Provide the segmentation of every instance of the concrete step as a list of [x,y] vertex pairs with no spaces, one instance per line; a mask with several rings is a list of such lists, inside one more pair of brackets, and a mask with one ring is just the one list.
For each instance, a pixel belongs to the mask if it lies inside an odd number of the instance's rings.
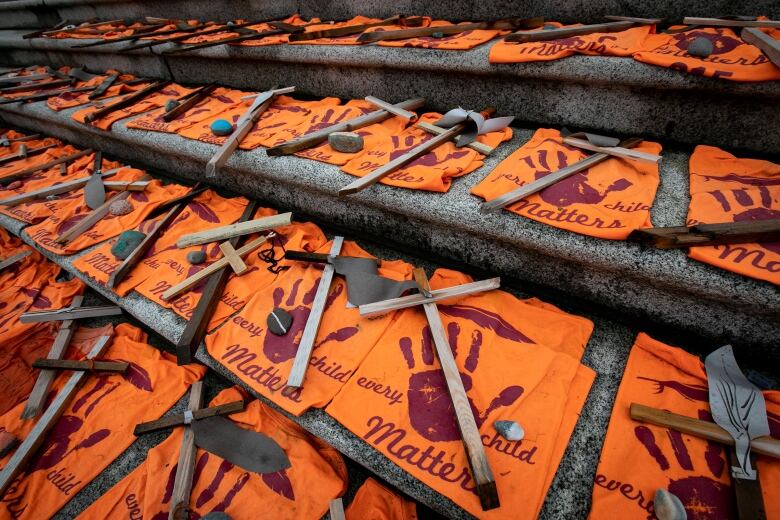
[[425,2],[418,0],[403,0],[390,3],[375,1],[346,0],[338,2],[324,2],[320,0],[284,0],[272,2],[257,0],[235,0],[220,2],[197,0],[150,1],[140,0],[15,0],[0,3],[0,11],[7,11],[8,16],[0,17],[2,27],[37,27],[41,16],[56,16],[61,19],[80,20],[95,17],[106,19],[146,15],[162,17],[181,17],[185,11],[188,17],[206,20],[223,20],[253,17],[269,12],[285,14],[299,12],[307,18],[317,16],[324,20],[338,20],[360,15],[385,18],[399,13],[430,16],[447,20],[475,20],[517,16],[541,16],[553,20],[588,23],[602,21],[604,15],[613,14],[642,17],[664,17],[674,21],[686,16],[705,16],[729,14],[767,15],[775,19],[780,13],[780,7],[773,0],[739,1],[717,0],[709,2],[702,0],[684,3],[659,0],[629,3],[612,0],[595,3],[570,2],[565,0],[548,1],[538,0],[499,0],[477,2],[472,0],[460,0],[445,2]]
[[[776,286],[721,270],[689,259],[683,251],[646,249],[631,243],[602,240],[557,229],[505,212],[482,216],[478,211],[479,199],[470,195],[468,190],[532,135],[529,129],[518,129],[512,141],[499,147],[481,169],[455,181],[449,193],[441,194],[406,190],[380,185],[367,192],[341,199],[335,193],[352,178],[333,166],[296,157],[269,158],[262,150],[235,152],[213,184],[307,215],[325,223],[402,248],[412,249],[422,255],[439,257],[510,277],[529,287],[599,306],[604,314],[636,320],[645,327],[673,328],[700,335],[717,343],[732,341],[742,356],[766,363],[780,359],[777,343],[780,326],[780,292]],[[165,171],[193,181],[203,178],[204,166],[217,147],[175,135],[128,129],[119,121],[109,133],[74,122],[69,116],[75,109],[54,113],[41,102],[22,106],[15,104],[2,106],[0,117],[10,125],[53,135],[83,146],[93,147],[142,166]],[[674,147],[666,148],[660,167],[661,182],[652,213],[654,225],[682,225],[687,212],[688,152]]]
[[457,51],[359,46],[282,45],[263,47],[216,47],[164,57],[159,54],[174,44],[119,54],[113,45],[82,49],[70,48],[77,40],[36,39],[22,40],[22,30],[0,30],[0,65],[43,63],[58,66],[80,64],[93,70],[118,69],[141,76],[168,78],[181,82],[205,84],[214,81],[240,88],[261,88],[272,84],[296,85],[299,92],[320,96],[361,97],[369,94],[388,99],[427,98],[432,109],[445,110],[458,106],[470,108],[495,106],[501,114],[515,114],[527,124],[589,129],[605,133],[635,134],[683,143],[702,144],[769,153],[780,151],[780,134],[766,131],[766,109],[780,106],[780,82],[751,84],[699,77],[641,63],[630,58],[577,56],[543,63],[491,65],[487,60],[491,42],[469,51]]

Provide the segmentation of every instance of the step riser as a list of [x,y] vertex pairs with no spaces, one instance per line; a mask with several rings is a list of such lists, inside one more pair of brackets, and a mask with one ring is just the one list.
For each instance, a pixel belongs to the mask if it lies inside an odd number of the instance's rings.
[[[255,60],[229,61],[195,57],[168,57],[165,61],[150,53],[117,54],[44,50],[9,49],[0,60],[6,65],[20,66],[31,63],[45,63],[55,66],[81,64],[92,70],[114,68],[140,76],[170,78],[183,83],[206,84],[217,78],[221,84],[241,88],[256,88],[261,85],[295,85],[299,92],[321,96],[330,95],[346,98],[358,98],[369,94],[392,101],[425,96],[431,108],[444,111],[459,106],[475,109],[491,106],[498,108],[500,114],[513,114],[532,125],[589,129],[605,133],[637,135],[692,144],[708,144],[734,150],[741,149],[773,154],[780,150],[780,133],[763,131],[767,107],[779,105],[777,98],[747,95],[729,95],[723,90],[671,90],[595,82],[589,84],[562,80],[525,78],[501,72],[501,67],[493,75],[461,74],[443,68],[435,71],[423,70],[411,63],[402,64],[402,68],[367,68],[281,61],[270,62]],[[345,48],[336,48],[333,53],[344,54]],[[730,125],[737,119],[740,125]]]
[[[712,2],[701,0],[686,3],[658,1],[630,4],[613,0],[591,4],[563,1],[549,2],[540,0],[528,1],[477,2],[470,0],[460,0],[456,2],[422,2],[418,0],[408,0],[392,2],[349,0],[338,2],[325,2],[313,0],[266,2],[247,0],[224,2],[212,2],[200,0],[150,2],[103,0],[79,1],[67,0],[53,1],[45,1],[47,9],[63,18],[81,20],[96,17],[105,19],[144,15],[163,17],[182,17],[184,12],[188,17],[206,20],[225,20],[248,17],[268,12],[281,15],[299,12],[306,18],[318,17],[324,20],[341,20],[360,15],[383,18],[397,14],[428,15],[438,19],[456,20],[486,20],[505,17],[543,16],[551,20],[589,23],[603,21],[603,16],[610,14],[641,17],[664,17],[670,20],[680,20],[684,16],[711,16],[723,14],[764,14],[774,18],[779,14],[777,3],[770,0],[759,0],[754,2],[719,0]],[[7,10],[8,16],[2,16],[1,27],[35,27],[36,19],[24,6],[43,5],[43,0],[23,2],[13,2],[7,6],[0,5],[0,10]]]
[[[668,286],[654,286],[653,275],[623,272],[593,265],[590,257],[575,258],[554,256],[547,251],[533,250],[519,243],[497,242],[487,230],[478,232],[461,223],[455,216],[447,223],[389,211],[381,206],[372,207],[372,196],[338,199],[327,182],[325,172],[328,167],[312,161],[297,161],[299,175],[286,175],[285,158],[269,159],[260,151],[235,157],[230,167],[214,179],[214,184],[270,202],[277,207],[293,210],[372,236],[382,242],[389,238],[420,251],[428,251],[494,272],[556,289],[636,317],[639,324],[650,320],[665,323],[712,338],[715,344],[731,341],[740,347],[750,347],[749,356],[780,360],[776,347],[780,321],[777,308],[771,301],[730,299],[687,289],[671,278]],[[76,127],[75,123],[42,118],[37,112],[28,111],[22,116],[3,111],[2,117],[10,124],[54,135],[83,146],[95,147],[135,164],[173,173],[196,181],[202,175],[204,164],[214,150],[212,146],[162,134],[114,129],[110,134]],[[653,256],[661,257],[661,252],[637,249],[636,253],[646,261]],[[323,185],[317,186],[307,182],[323,174]],[[348,177],[337,173],[342,185]],[[743,281],[734,275],[735,283]],[[717,271],[706,267],[707,273]]]

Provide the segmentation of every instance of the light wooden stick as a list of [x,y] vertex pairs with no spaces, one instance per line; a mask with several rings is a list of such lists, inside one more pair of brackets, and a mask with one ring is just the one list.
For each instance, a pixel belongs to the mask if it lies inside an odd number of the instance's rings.
[[[21,419],[24,420],[36,417],[41,413],[43,407],[51,385],[57,375],[56,371],[50,370],[41,370],[29,396],[25,407],[21,415]],[[75,331],[75,320],[71,319],[62,322],[53,342],[47,357],[50,359],[61,359],[65,354]],[[76,295],[72,301],[71,308],[77,308],[81,306],[84,297],[80,295]]]
[[113,305],[105,306],[81,307],[71,307],[62,309],[23,313],[20,317],[20,322],[25,324],[29,323],[71,320],[77,319],[119,315],[123,313],[121,307]]
[[[429,133],[436,135],[440,135],[444,133],[448,130],[426,122],[420,121],[415,125],[419,128]],[[495,149],[478,141],[474,141],[464,146],[474,150],[486,156],[490,155]]]
[[[0,205],[11,207],[51,195],[56,195],[82,188],[89,181],[90,177],[83,177],[62,183],[5,198],[0,200]],[[104,184],[107,188],[113,187],[118,188],[120,184],[127,188],[128,182]],[[103,178],[115,175],[119,168],[102,173]]]
[[[10,485],[19,474],[43,442],[48,432],[53,428],[74,395],[85,378],[90,375],[86,372],[74,372],[59,392],[31,431],[17,449],[0,473],[0,498],[4,495]],[[101,336],[86,358],[93,359],[103,353],[109,345],[110,336]]]
[[12,265],[13,265],[27,257],[32,254],[32,250],[27,250],[15,254],[1,261],[0,262],[0,271],[1,271]]
[[[298,347],[295,358],[288,377],[287,386],[294,387],[301,387],[304,379],[319,328],[332,281],[335,273],[335,267],[328,262],[324,267],[310,311]],[[337,235],[333,241],[330,251],[330,257],[339,255],[345,238]]]
[[[197,449],[195,442],[194,432],[191,427],[185,426],[181,445],[168,518],[174,520],[181,518],[189,518],[189,503],[194,474]],[[187,409],[190,413],[202,408],[204,397],[204,387],[202,381],[197,381],[192,384]]]
[[386,111],[394,115],[411,122],[417,121],[418,117],[416,113],[404,109],[373,96],[366,96],[365,100],[378,108]]
[[[480,213],[486,213],[498,210],[508,205],[523,199],[569,177],[596,165],[612,157],[611,155],[604,153],[596,153],[588,157],[566,167],[513,190],[490,201],[483,203],[480,207]],[[621,147],[629,148],[638,144],[642,140],[638,138],[632,138],[620,142]]]
[[780,21],[770,20],[734,20],[714,18],[692,17],[684,17],[683,24],[688,25],[717,26],[728,27],[757,27],[780,28]]
[[434,303],[440,301],[469,295],[492,290],[500,287],[500,277],[488,279],[447,288],[434,290],[431,291],[433,298],[427,298],[421,294],[415,294],[368,304],[360,305],[359,310],[361,317],[370,317],[379,316],[392,311],[416,306],[426,302]]
[[615,21],[604,23],[551,29],[547,30],[520,31],[510,34],[505,37],[505,41],[521,43],[553,40],[575,36],[595,33],[616,32],[626,30],[638,24],[634,21]]
[[595,152],[604,153],[617,157],[653,163],[658,163],[661,159],[660,155],[645,153],[617,146],[613,147],[604,147],[593,144],[585,139],[581,139],[572,137],[563,137],[563,143],[582,149]]
[[237,122],[236,128],[213,157],[209,161],[206,166],[206,176],[211,177],[216,176],[217,171],[226,163],[230,156],[240,144],[244,137],[248,134],[264,112],[271,106],[276,96],[294,91],[296,87],[286,87],[288,88],[277,89],[261,93],[256,96],[255,100],[248,109]]
[[177,247],[181,248],[224,240],[234,237],[263,231],[291,224],[292,213],[288,212],[280,214],[220,227],[200,232],[191,233],[180,237],[176,243]]
[[[162,294],[161,298],[166,301],[190,288],[195,285],[203,279],[207,277],[228,265],[228,260],[225,258],[221,258],[200,271],[172,287]],[[276,235],[272,234],[265,237],[260,237],[250,242],[239,249],[235,252],[241,257],[244,257],[261,246],[269,238]]]
[[338,497],[330,501],[329,506],[329,514],[331,520],[345,520],[345,516],[342,498]]
[[[493,509],[500,506],[495,480],[488,462],[477,424],[475,419],[455,360],[436,303],[429,302],[422,305],[424,310],[452,402],[461,435],[483,510]],[[427,292],[431,291],[425,272],[420,268],[415,268],[415,279],[423,283],[423,290]]]
[[759,48],[767,57],[770,61],[778,67],[780,67],[780,42],[771,36],[756,28],[751,27],[747,27],[741,30],[740,37],[746,42]]
[[[634,420],[672,429],[683,433],[730,446],[734,446],[734,440],[728,432],[717,424],[688,417],[636,403],[630,403],[630,416]],[[751,441],[751,450],[756,453],[780,460],[780,440],[768,437],[759,437]]]
[[32,364],[32,368],[41,369],[81,371],[101,371],[106,372],[125,373],[130,364],[126,362],[104,361],[88,361],[68,360],[41,358],[36,360]]
[[225,259],[227,260],[236,275],[242,275],[248,268],[231,244],[228,242],[222,242],[219,247],[223,254]]

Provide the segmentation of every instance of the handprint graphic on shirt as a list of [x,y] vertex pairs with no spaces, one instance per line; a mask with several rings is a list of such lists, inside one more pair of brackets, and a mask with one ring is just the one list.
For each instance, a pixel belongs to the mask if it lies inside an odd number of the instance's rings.
[[[414,341],[411,337],[401,337],[398,346],[409,370],[417,370],[410,375],[407,396],[410,423],[416,432],[429,441],[459,441],[461,437],[444,374],[440,367],[434,365],[435,347],[429,326],[425,325],[422,329],[418,340]],[[483,342],[483,330],[492,330],[501,337],[524,343],[534,342],[513,327],[496,313],[466,305],[438,306],[440,314],[458,318],[463,321],[447,323],[446,329],[449,345],[456,359],[461,348],[467,353],[462,365],[465,371],[459,373],[467,394],[473,385],[472,376],[478,369]],[[524,394],[524,387],[517,385],[509,385],[499,392],[481,412],[469,397],[469,403],[478,427],[482,425],[494,410],[512,405]],[[476,326],[464,334],[459,323],[470,323]]]

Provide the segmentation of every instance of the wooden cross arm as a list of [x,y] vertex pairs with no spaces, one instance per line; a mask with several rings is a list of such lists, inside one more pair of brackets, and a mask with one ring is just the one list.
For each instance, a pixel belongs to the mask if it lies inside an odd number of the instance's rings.
[[30,312],[25,313],[20,316],[20,323],[30,323],[69,320],[87,318],[118,315],[122,314],[122,309],[114,305],[103,306],[68,308],[53,310]]
[[585,150],[602,153],[622,158],[654,163],[658,163],[661,159],[660,155],[641,152],[618,146],[612,147],[604,147],[593,144],[587,140],[573,137],[563,137],[563,143]]
[[[474,141],[464,146],[487,156],[491,154],[495,149],[479,141]],[[436,135],[440,135],[448,130],[423,121],[416,124],[417,127],[429,133]]]
[[230,242],[222,242],[219,247],[220,250],[236,275],[240,275],[247,271],[248,268]]
[[98,371],[124,373],[130,365],[126,362],[120,362],[91,360],[87,361],[53,359],[43,358],[39,358],[33,362],[32,367],[39,369],[50,369],[80,371]]
[[688,25],[713,26],[734,27],[757,27],[780,28],[780,21],[772,20],[740,20],[715,18],[693,17],[684,17],[683,24]]
[[181,236],[176,243],[177,247],[181,248],[229,239],[233,237],[264,231],[291,224],[292,213],[288,212],[243,222],[237,223],[212,229],[206,231],[196,232]]
[[0,262],[0,271],[1,271],[10,266],[15,264],[20,261],[32,254],[32,250],[26,250],[15,254],[1,261]]
[[755,46],[761,50],[769,59],[773,63],[780,68],[780,42],[768,34],[754,27],[746,27],[741,30],[740,36],[745,42]]
[[[688,417],[636,403],[630,403],[630,416],[634,420],[672,429],[680,432],[723,444],[733,446],[735,441],[726,430],[714,423]],[[751,440],[751,450],[756,453],[777,459],[780,458],[780,440],[767,436]]]
[[[46,151],[52,148],[59,146],[57,143],[50,143],[33,149],[21,150],[16,154],[1,158],[0,159],[0,165],[13,162],[17,160],[26,158],[41,154]],[[25,145],[19,145],[23,147]]]
[[[133,433],[137,436],[187,424],[186,419],[184,414],[176,414],[153,421],[142,423],[136,425]],[[199,420],[211,417],[228,415],[243,411],[245,407],[245,402],[241,400],[236,401],[212,407],[199,409],[192,412],[192,420]]]
[[440,301],[469,295],[500,288],[500,277],[493,278],[447,288],[434,290],[431,290],[432,298],[427,298],[421,294],[414,294],[384,301],[361,305],[359,307],[359,312],[362,317],[372,317],[381,315],[392,311],[411,307],[427,303],[434,303]]
[[762,242],[773,242],[780,241],[780,219],[767,219],[769,220],[706,224],[698,224],[690,227],[682,226],[649,228],[633,230],[627,240],[652,245],[660,249],[689,248],[687,247]]
[[[189,289],[205,278],[229,265],[228,259],[223,257],[191,276],[167,290],[160,296],[164,301],[168,301],[175,296]],[[261,246],[269,237],[276,236],[272,234],[267,237],[260,237],[250,242],[239,249],[236,252],[239,257],[244,257]]]

